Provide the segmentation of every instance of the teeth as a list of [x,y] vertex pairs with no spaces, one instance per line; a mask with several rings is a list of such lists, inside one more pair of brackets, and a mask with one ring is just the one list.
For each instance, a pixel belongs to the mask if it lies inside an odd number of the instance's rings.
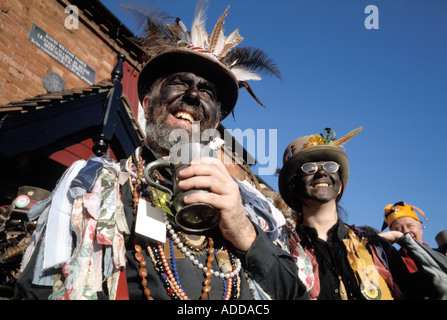
[[191,114],[185,112],[179,111],[173,114],[176,118],[188,121],[191,123],[193,123],[194,119]]
[[329,187],[329,184],[327,183],[319,183],[315,185],[313,186],[318,188],[319,187]]

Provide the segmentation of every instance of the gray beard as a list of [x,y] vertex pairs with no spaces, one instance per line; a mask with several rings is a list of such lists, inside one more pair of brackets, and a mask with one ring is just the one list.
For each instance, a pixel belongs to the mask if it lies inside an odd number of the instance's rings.
[[171,129],[162,123],[158,124],[154,123],[149,123],[148,121],[146,128],[146,135],[148,143],[151,147],[155,147],[155,144],[159,150],[160,149],[164,151],[168,154],[170,150],[179,140],[170,140]]
[[[179,131],[175,132],[177,129],[172,130],[165,122],[166,118],[160,121],[160,118],[154,119],[153,112],[153,108],[155,104],[160,102],[157,98],[154,98],[153,105],[150,106],[146,123],[146,142],[153,150],[161,155],[168,155],[172,147],[181,142],[181,144],[185,143],[192,142],[193,135],[191,131],[186,129],[178,128]],[[200,136],[206,128],[200,127]],[[216,118],[217,120],[220,115],[220,106]]]

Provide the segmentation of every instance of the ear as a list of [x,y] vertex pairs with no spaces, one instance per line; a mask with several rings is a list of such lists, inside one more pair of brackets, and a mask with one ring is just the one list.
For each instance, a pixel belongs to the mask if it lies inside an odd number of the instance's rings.
[[142,107],[144,111],[144,115],[145,119],[147,119],[149,107],[151,103],[151,100],[149,96],[145,96],[142,102]]
[[338,195],[340,195],[341,191],[342,193],[343,187],[343,182],[340,178],[340,189],[339,187]]

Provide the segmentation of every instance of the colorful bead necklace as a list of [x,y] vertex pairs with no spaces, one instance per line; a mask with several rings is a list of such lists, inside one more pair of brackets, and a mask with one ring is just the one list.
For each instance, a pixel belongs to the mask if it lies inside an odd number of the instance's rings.
[[[171,299],[178,300],[188,300],[189,298],[182,288],[178,274],[174,253],[174,244],[192,263],[192,264],[203,271],[205,275],[202,291],[201,300],[205,300],[211,288],[211,276],[217,277],[222,279],[224,291],[222,298],[226,300],[239,298],[240,279],[239,274],[241,267],[241,261],[233,255],[228,253],[225,249],[214,249],[214,240],[210,237],[199,246],[193,246],[182,232],[176,232],[173,226],[172,226],[166,213],[164,213],[164,220],[167,230],[170,248],[171,263],[170,267],[165,254],[164,249],[161,242],[154,246],[147,245],[147,250],[156,271],[165,288],[168,295]],[[134,214],[136,214],[139,199],[143,197],[148,198],[153,206],[155,206],[148,195],[142,188],[142,181],[144,161],[137,152],[136,155],[129,158],[126,167],[127,171],[131,173],[129,178],[134,200]],[[143,255],[141,246],[135,242],[135,257],[140,265],[139,274],[144,293],[148,300],[153,300],[151,292],[147,287],[147,278],[146,262]],[[202,263],[195,257],[205,249],[208,255],[206,265]],[[212,261],[216,258],[219,270],[212,269]]]
[[[230,272],[219,272],[221,271],[211,269],[211,267],[205,266],[199,262],[197,258],[195,258],[194,251],[190,250],[182,241],[180,237],[177,235],[166,214],[164,214],[164,219],[168,232],[177,246],[180,251],[185,254],[186,257],[196,266],[201,269],[205,272],[209,269],[212,275],[216,277],[224,278],[228,279],[233,277],[239,273],[241,269],[241,263],[239,259],[235,258],[236,263],[236,267]],[[209,249],[214,245],[209,243]],[[213,240],[210,237],[209,242]],[[210,256],[213,253],[208,252]]]

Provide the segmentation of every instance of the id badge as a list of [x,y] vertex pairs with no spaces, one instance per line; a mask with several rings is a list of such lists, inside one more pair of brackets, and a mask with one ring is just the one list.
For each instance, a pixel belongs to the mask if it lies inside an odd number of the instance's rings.
[[144,199],[139,199],[136,222],[135,231],[138,234],[160,242],[165,243],[166,237],[166,227],[163,216],[163,211],[160,207],[156,206],[154,207]]

